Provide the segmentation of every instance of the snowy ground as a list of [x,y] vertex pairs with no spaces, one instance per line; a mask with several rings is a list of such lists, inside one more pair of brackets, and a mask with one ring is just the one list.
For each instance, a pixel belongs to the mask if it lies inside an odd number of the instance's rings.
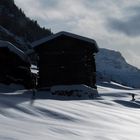
[[13,87],[7,88],[1,85],[0,88],[0,140],[140,140],[140,97],[138,94],[136,97],[136,101],[134,102],[130,101],[131,99],[130,93],[135,93],[139,94],[140,90],[136,90],[118,85],[114,83],[109,84],[106,83],[98,85],[98,89],[100,96],[97,100],[54,100],[47,97],[47,92],[37,93],[37,99],[34,101],[31,100],[31,96],[30,91],[22,90],[17,90],[16,91],[17,87]]

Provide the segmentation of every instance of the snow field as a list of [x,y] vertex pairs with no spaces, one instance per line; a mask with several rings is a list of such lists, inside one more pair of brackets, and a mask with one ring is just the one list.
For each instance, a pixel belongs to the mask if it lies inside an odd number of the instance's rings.
[[43,95],[45,92],[41,94],[41,96],[37,95],[37,99],[33,101],[31,98],[31,91],[20,90],[10,91],[0,90],[0,140],[28,140],[32,139],[37,140],[45,140],[49,139],[54,140],[94,140],[140,140],[140,135],[139,131],[140,129],[140,99],[138,94],[136,97],[137,101],[133,102],[129,100],[131,100],[130,92],[138,93],[140,91],[132,89],[111,83],[109,84],[103,84],[98,86],[98,91],[100,95],[96,100],[62,100],[47,98],[47,96]]

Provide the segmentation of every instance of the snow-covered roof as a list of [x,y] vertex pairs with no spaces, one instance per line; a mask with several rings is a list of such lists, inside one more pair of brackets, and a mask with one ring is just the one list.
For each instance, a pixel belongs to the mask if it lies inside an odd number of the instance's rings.
[[94,44],[95,48],[95,50],[97,53],[99,49],[95,40],[85,37],[71,33],[63,31],[62,31],[60,32],[59,32],[53,35],[43,38],[32,43],[32,47],[36,47],[51,40],[56,38],[62,35],[63,35],[77,39],[82,40],[86,42],[88,42],[92,44]]
[[0,40],[0,48],[3,47],[1,48],[6,47],[7,48],[12,52],[18,55],[22,60],[27,61],[28,61],[27,55],[24,55],[26,54],[11,43],[7,41],[4,41]]

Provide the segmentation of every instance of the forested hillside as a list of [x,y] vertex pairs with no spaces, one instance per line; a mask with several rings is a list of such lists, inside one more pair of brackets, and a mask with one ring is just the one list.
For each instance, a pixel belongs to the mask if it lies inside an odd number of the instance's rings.
[[26,16],[22,10],[15,5],[14,0],[0,0],[0,40],[7,40],[15,44],[16,45],[26,44],[27,45],[29,43],[39,39],[45,36],[52,34],[50,30],[51,29],[46,29],[39,26],[39,24],[34,20],[29,19],[31,18],[26,17]]

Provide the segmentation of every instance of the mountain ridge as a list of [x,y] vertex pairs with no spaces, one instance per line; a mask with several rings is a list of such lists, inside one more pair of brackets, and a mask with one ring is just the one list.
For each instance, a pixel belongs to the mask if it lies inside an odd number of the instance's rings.
[[140,70],[138,68],[127,63],[125,59],[120,52],[103,48],[100,48],[100,50],[98,54],[96,54],[96,58],[97,72],[97,81],[105,81],[109,82],[113,81],[124,85],[129,86],[136,88],[140,88]]

